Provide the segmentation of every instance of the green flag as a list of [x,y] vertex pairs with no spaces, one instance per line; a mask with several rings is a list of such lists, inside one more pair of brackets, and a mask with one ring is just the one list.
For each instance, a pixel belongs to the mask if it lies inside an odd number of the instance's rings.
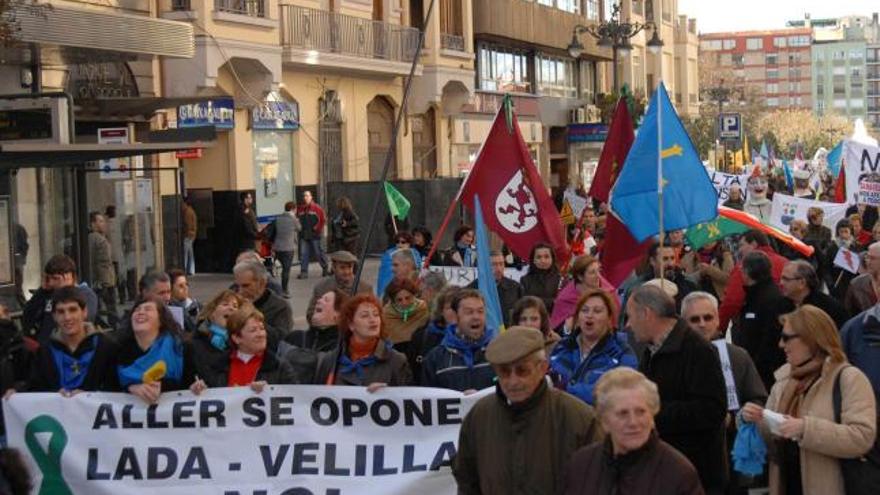
[[384,182],[384,187],[389,209],[393,216],[405,220],[410,210],[411,205],[405,196],[391,184],[388,181]]
[[713,221],[700,224],[694,227],[688,228],[686,235],[689,243],[695,250],[707,244],[733,234],[744,233],[750,229],[746,226],[733,220],[720,216]]

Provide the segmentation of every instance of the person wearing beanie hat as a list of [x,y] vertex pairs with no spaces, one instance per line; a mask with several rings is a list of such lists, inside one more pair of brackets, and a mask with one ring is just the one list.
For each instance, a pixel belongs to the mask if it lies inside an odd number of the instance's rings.
[[577,449],[602,439],[592,407],[570,395],[549,386],[545,377],[548,367],[543,334],[535,328],[514,326],[491,341],[486,350],[486,357],[497,375],[496,392],[479,400],[464,419],[460,432],[458,451],[453,464],[453,472],[461,495],[481,494],[546,493],[560,493],[564,482],[564,467]]

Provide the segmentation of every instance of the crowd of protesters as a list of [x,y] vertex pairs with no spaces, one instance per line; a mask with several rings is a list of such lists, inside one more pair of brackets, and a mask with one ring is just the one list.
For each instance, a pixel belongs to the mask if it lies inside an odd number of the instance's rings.
[[[376,287],[362,281],[355,291],[359,221],[348,200],[340,199],[330,225],[334,250],[325,258],[320,241],[326,215],[308,196],[304,209],[291,206],[274,234],[284,271],[290,270],[295,243],[285,236],[298,231],[305,279],[310,258],[321,263],[325,277],[315,285],[306,312],[307,328],[294,328],[287,273],[279,284],[257,255],[245,249],[233,267],[234,284],[203,303],[191,299],[185,270],[144,274],[135,303],[116,323],[95,319],[102,289],[116,282],[99,278],[99,291],[79,283],[77,266],[68,256],[55,256],[45,264],[43,285],[26,304],[19,329],[1,317],[0,384],[8,395],[23,392],[119,391],[155,404],[164,391],[188,390],[197,395],[211,387],[245,386],[258,393],[268,384],[361,385],[371,392],[394,386],[440,387],[470,393],[493,386],[497,393],[480,399],[463,422],[453,470],[460,494],[557,493],[745,493],[748,488],[768,486],[772,494],[854,494],[844,459],[863,459],[862,483],[880,477],[880,449],[877,444],[877,399],[880,394],[880,238],[872,234],[878,214],[873,207],[857,207],[832,231],[822,226],[821,209],[791,223],[791,234],[815,248],[808,258],[754,230],[691,249],[683,232],[670,232],[663,243],[655,241],[629,279],[615,288],[602,275],[605,205],[587,206],[574,237],[584,251],[562,267],[551,245],[535,244],[527,261],[500,250],[489,253],[505,327],[489,327],[485,297],[476,287],[450,286],[440,273],[420,270],[429,255],[433,264],[476,267],[475,229],[465,224],[455,231],[452,245],[433,250],[432,233],[423,227],[395,231],[383,256]],[[769,447],[764,470],[747,475],[736,469],[739,437],[751,431]],[[864,257],[859,275],[843,273],[833,262],[837,250],[846,248]],[[511,265],[525,270],[518,280],[505,275]],[[254,214],[248,203],[242,215]]]

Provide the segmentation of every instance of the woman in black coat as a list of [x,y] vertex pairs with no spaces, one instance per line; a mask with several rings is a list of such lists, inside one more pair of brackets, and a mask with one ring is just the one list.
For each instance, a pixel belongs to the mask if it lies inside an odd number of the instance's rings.
[[553,305],[560,287],[561,275],[557,266],[557,261],[553,248],[549,244],[539,243],[532,248],[528,273],[521,278],[520,282],[524,290],[524,295],[538,297],[543,301],[548,312],[552,314]]

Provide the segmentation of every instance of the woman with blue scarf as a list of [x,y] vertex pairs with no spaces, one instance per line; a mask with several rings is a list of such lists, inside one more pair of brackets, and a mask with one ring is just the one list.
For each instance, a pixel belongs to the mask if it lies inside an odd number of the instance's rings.
[[215,369],[227,360],[231,347],[229,341],[227,324],[229,316],[236,312],[246,301],[237,294],[230,290],[223,290],[206,305],[199,317],[199,322],[191,342],[193,350],[193,364],[195,374],[203,378],[207,377],[211,371]]
[[475,235],[473,227],[467,225],[463,225],[455,231],[453,237],[454,245],[446,253],[444,265],[449,266],[475,267],[477,265],[476,254],[476,249],[474,245]]
[[157,403],[163,392],[187,389],[194,381],[191,353],[191,347],[183,342],[180,328],[174,319],[170,311],[160,300],[139,298],[135,303],[131,312],[131,321],[132,333],[124,338],[119,344],[117,371],[120,390],[125,391],[137,396],[149,404]]
[[346,302],[342,309],[339,326],[341,337],[341,344],[335,351],[324,354],[319,358],[315,384],[366,386],[372,392],[384,386],[405,386],[411,384],[412,378],[406,357],[401,353],[393,349],[383,318],[383,309],[380,301],[372,294],[358,294]]
[[39,348],[34,359],[30,377],[22,391],[37,392],[53,392],[60,391],[62,395],[70,396],[80,391],[105,391],[113,388],[113,377],[116,350],[114,345],[87,321],[87,302],[81,291],[75,287],[65,287],[54,291],[52,299],[52,315],[56,325],[47,343]]

